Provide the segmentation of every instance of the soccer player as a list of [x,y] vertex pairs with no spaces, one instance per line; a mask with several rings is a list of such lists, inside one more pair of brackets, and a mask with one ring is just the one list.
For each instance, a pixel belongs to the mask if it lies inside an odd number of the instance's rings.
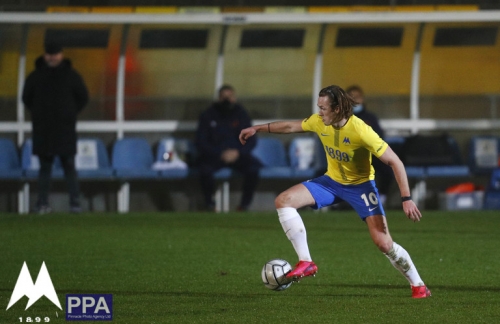
[[[356,103],[353,107],[353,114],[362,120],[368,125],[384,140],[384,131],[379,123],[378,117],[371,111],[367,110],[364,92],[360,86],[352,85],[345,89],[347,93]],[[390,187],[393,181],[393,173],[391,168],[376,158],[372,160],[372,166],[374,167],[376,184],[379,192],[380,202],[384,206],[389,193]]]
[[275,201],[280,222],[286,235],[291,242],[299,258],[299,262],[287,276],[290,280],[297,281],[304,277],[316,275],[317,267],[311,257],[308,246],[305,226],[296,209],[307,206],[317,209],[344,201],[348,202],[356,211],[362,220],[366,222],[371,238],[381,252],[385,254],[393,266],[410,282],[413,298],[425,298],[431,296],[430,290],[426,287],[408,253],[404,248],[392,240],[374,179],[374,170],[371,164],[372,154],[391,167],[400,191],[403,209],[407,217],[415,222],[420,220],[422,216],[419,210],[411,198],[406,172],[403,163],[387,144],[366,124],[354,115],[352,109],[354,102],[341,87],[333,85],[320,90],[317,104],[320,112],[300,121],[280,121],[249,127],[242,130],[239,136],[240,142],[244,145],[248,139],[258,132],[279,133],[291,133],[314,132],[319,136],[327,155],[328,165],[326,174],[294,186],[279,194]]

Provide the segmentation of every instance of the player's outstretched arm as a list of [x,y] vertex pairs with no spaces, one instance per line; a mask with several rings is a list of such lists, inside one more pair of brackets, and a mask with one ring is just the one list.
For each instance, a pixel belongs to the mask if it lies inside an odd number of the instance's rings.
[[302,120],[296,121],[281,121],[273,122],[265,124],[257,125],[246,128],[241,131],[239,137],[240,142],[244,145],[248,139],[253,136],[258,132],[275,133],[285,134],[286,133],[295,133],[304,132],[302,128]]
[[[391,167],[393,171],[402,197],[411,197],[410,192],[407,175],[403,163],[389,146],[379,159]],[[421,213],[415,203],[410,199],[402,201],[402,205],[404,212],[408,218],[415,222],[420,220],[422,216]]]

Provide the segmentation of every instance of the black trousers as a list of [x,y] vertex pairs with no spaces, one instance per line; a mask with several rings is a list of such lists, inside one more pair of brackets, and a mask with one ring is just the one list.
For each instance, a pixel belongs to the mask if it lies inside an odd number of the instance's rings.
[[[48,206],[48,197],[51,185],[52,168],[55,156],[51,155],[39,155],[40,167],[38,181],[38,194],[37,207],[44,206]],[[79,194],[80,196],[79,186],[76,169],[75,168],[74,155],[59,155],[60,160],[63,168],[65,177],[68,187],[70,202],[71,207],[79,206]]]
[[227,164],[220,160],[214,161],[206,160],[202,160],[200,164],[200,179],[205,201],[207,207],[211,207],[215,205],[213,198],[215,191],[215,184],[214,173],[224,167],[228,167],[238,171],[243,174],[243,186],[240,207],[244,208],[248,208],[253,198],[254,193],[259,181],[259,170],[261,166],[260,161],[251,155],[241,155],[235,163]]

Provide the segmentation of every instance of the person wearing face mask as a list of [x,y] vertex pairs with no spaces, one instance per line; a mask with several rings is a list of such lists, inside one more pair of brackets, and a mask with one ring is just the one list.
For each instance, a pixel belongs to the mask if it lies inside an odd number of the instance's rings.
[[[346,88],[347,94],[354,100],[355,104],[353,107],[353,114],[362,120],[368,125],[383,139],[385,138],[384,130],[382,128],[376,115],[366,109],[366,105],[363,91],[361,87],[357,85],[353,85]],[[373,159],[372,164],[376,173],[377,186],[379,191],[381,203],[385,205],[391,184],[392,184],[394,176],[390,167],[383,163],[378,159]]]
[[238,171],[243,174],[243,182],[242,195],[238,210],[247,211],[250,205],[259,180],[259,170],[262,164],[251,153],[258,139],[254,138],[244,146],[240,143],[238,137],[241,130],[252,125],[252,121],[244,107],[237,102],[234,88],[229,85],[223,85],[219,90],[218,100],[205,110],[200,116],[196,136],[196,145],[199,155],[200,180],[207,211],[215,211],[215,205],[214,199],[215,187],[214,173],[224,167],[229,167]]

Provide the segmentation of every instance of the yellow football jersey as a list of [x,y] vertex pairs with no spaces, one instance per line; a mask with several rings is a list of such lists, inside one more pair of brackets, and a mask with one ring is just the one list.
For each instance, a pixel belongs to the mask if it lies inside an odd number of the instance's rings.
[[326,174],[334,180],[342,184],[360,184],[370,180],[374,180],[374,169],[371,164],[372,154],[379,158],[384,153],[388,145],[372,128],[356,116],[351,116],[345,125],[339,129],[324,124],[321,117],[317,114],[313,115],[303,120],[301,128],[305,131],[314,132],[319,136],[326,154],[328,165]]

